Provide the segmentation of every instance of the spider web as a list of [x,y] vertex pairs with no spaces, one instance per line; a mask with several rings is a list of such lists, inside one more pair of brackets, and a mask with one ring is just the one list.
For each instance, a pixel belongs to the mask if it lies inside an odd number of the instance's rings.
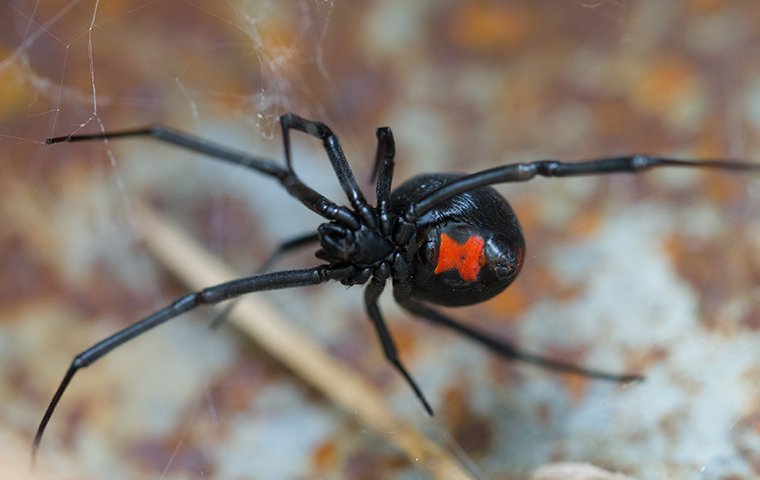
[[[503,163],[540,158],[579,158],[643,150],[670,154],[739,157],[758,149],[758,91],[750,40],[757,38],[750,6],[664,6],[659,2],[561,0],[547,10],[518,2],[458,2],[433,6],[400,2],[246,1],[232,2],[149,1],[139,3],[70,0],[59,2],[4,2],[0,8],[0,168],[5,201],[0,211],[4,318],[10,319],[0,334],[3,375],[3,438],[22,459],[42,408],[72,355],[185,292],[143,249],[133,217],[136,202],[152,203],[244,273],[252,271],[279,241],[314,227],[319,220],[266,180],[147,140],[43,147],[44,137],[165,123],[237,148],[281,159],[277,117],[286,110],[326,122],[338,132],[359,180],[364,180],[374,152],[373,127],[391,124],[398,144],[397,180],[425,171],[473,171]],[[384,359],[362,312],[360,291],[335,286],[271,295],[305,331],[381,385],[394,409],[423,427],[481,478],[523,475],[551,459],[598,463],[644,478],[752,477],[758,459],[756,388],[747,381],[756,365],[758,187],[738,180],[687,173],[632,179],[541,181],[505,188],[527,231],[530,257],[519,282],[491,303],[453,314],[533,349],[592,366],[643,369],[648,383],[625,389],[508,365],[462,339],[413,323],[389,302],[381,304],[408,364],[439,414],[429,421]],[[60,475],[183,478],[289,477],[340,472],[349,478],[425,474],[402,462],[379,439],[333,411],[284,370],[229,329],[208,331],[213,312],[204,310],[149,333],[79,374],[48,429],[40,460]],[[332,199],[342,198],[318,144],[297,136],[295,156],[299,176]],[[312,265],[308,252],[284,265]]]

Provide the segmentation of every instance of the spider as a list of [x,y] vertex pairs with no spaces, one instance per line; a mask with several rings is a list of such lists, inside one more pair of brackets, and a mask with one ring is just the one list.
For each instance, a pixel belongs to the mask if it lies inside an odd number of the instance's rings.
[[[314,255],[325,262],[317,267],[258,274],[226,282],[184,295],[167,306],[100,341],[75,356],[46,409],[34,437],[32,453],[34,457],[51,417],[75,374],[128,341],[190,310],[255,292],[321,284],[336,280],[347,286],[368,284],[364,292],[365,309],[376,331],[386,358],[407,382],[429,415],[434,411],[398,355],[394,341],[376,302],[390,278],[396,302],[416,317],[454,330],[504,357],[585,376],[627,383],[644,378],[640,375],[611,373],[585,368],[526,352],[481,330],[465,325],[428,305],[461,306],[480,303],[503,291],[519,274],[525,255],[525,243],[517,217],[506,200],[489,185],[530,180],[537,176],[558,177],[639,172],[657,167],[708,168],[760,174],[760,165],[732,160],[683,160],[644,155],[623,156],[568,163],[551,159],[500,166],[467,175],[442,173],[421,174],[391,190],[396,145],[391,129],[383,126],[376,131],[378,143],[372,177],[376,184],[376,206],[369,205],[358,185],[337,137],[327,125],[289,113],[280,117],[285,157],[284,167],[270,159],[248,154],[161,125],[129,130],[57,137],[46,140],[46,144],[124,138],[150,138],[275,177],[290,195],[326,220],[313,232],[282,243],[275,256],[313,243],[320,246]],[[292,168],[290,130],[303,132],[321,140],[337,178],[351,205],[340,206],[304,184]]]

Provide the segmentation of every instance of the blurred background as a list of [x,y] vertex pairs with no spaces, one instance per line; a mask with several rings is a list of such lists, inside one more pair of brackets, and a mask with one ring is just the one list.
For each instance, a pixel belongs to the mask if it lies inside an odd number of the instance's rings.
[[[642,152],[689,158],[760,158],[760,3],[749,1],[705,0],[678,2],[608,0],[388,2],[362,1],[95,2],[75,0],[36,2],[0,2],[0,451],[3,464],[25,466],[34,429],[73,355],[187,291],[145,250],[133,215],[136,201],[152,204],[244,274],[252,271],[282,240],[316,227],[320,220],[266,178],[149,140],[44,146],[46,137],[163,123],[251,152],[282,160],[277,117],[288,110],[325,123],[336,131],[368,196],[374,198],[368,178],[375,150],[375,127],[392,126],[397,144],[396,183],[422,172],[469,172],[513,162],[550,158],[572,160]],[[332,285],[266,294],[306,332],[381,388],[393,409],[466,464],[476,478],[519,479],[549,461],[587,462],[639,478],[756,478],[760,471],[760,181],[711,171],[670,171],[600,178],[546,179],[499,187],[522,220],[529,252],[519,281],[492,301],[448,313],[530,350],[590,367],[647,374],[646,382],[623,387],[504,361],[465,339],[409,318],[386,294],[381,304],[405,361],[437,411],[428,419],[405,383],[386,362],[362,306],[361,289]],[[424,478],[425,474],[347,412],[337,409],[230,327],[209,331],[213,309],[190,313],[133,341],[78,374],[50,424],[40,452],[38,475],[52,471],[52,478]],[[345,202],[318,142],[294,133],[295,164],[301,179],[340,203]],[[284,260],[282,268],[316,264],[309,251]]]

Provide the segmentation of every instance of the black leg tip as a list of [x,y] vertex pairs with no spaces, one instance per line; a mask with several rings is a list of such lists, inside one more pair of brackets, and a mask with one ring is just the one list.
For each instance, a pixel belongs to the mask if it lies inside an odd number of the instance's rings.
[[629,374],[631,375],[622,375],[619,379],[620,383],[627,384],[635,383],[639,383],[644,381],[646,377],[643,375]]
[[45,141],[45,145],[48,145],[60,143],[68,142],[72,141],[70,136],[65,136],[63,137],[55,137],[47,138]]

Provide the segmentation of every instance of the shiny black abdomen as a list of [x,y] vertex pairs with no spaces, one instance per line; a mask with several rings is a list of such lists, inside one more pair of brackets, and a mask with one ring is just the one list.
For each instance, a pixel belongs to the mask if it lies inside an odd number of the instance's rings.
[[[504,290],[517,276],[524,255],[525,245],[518,219],[505,199],[492,187],[481,187],[458,195],[443,202],[417,220],[413,242],[409,248],[409,258],[413,265],[412,294],[419,299],[446,306],[458,306],[474,304],[490,298]],[[438,244],[433,241],[438,239],[440,233],[454,225],[462,225],[466,229],[484,238],[487,243],[489,253],[488,262],[473,281],[462,280],[456,271],[435,273],[438,256]],[[395,189],[391,197],[393,211],[399,215],[411,204],[452,180],[461,176],[456,174],[424,174],[412,178]]]

